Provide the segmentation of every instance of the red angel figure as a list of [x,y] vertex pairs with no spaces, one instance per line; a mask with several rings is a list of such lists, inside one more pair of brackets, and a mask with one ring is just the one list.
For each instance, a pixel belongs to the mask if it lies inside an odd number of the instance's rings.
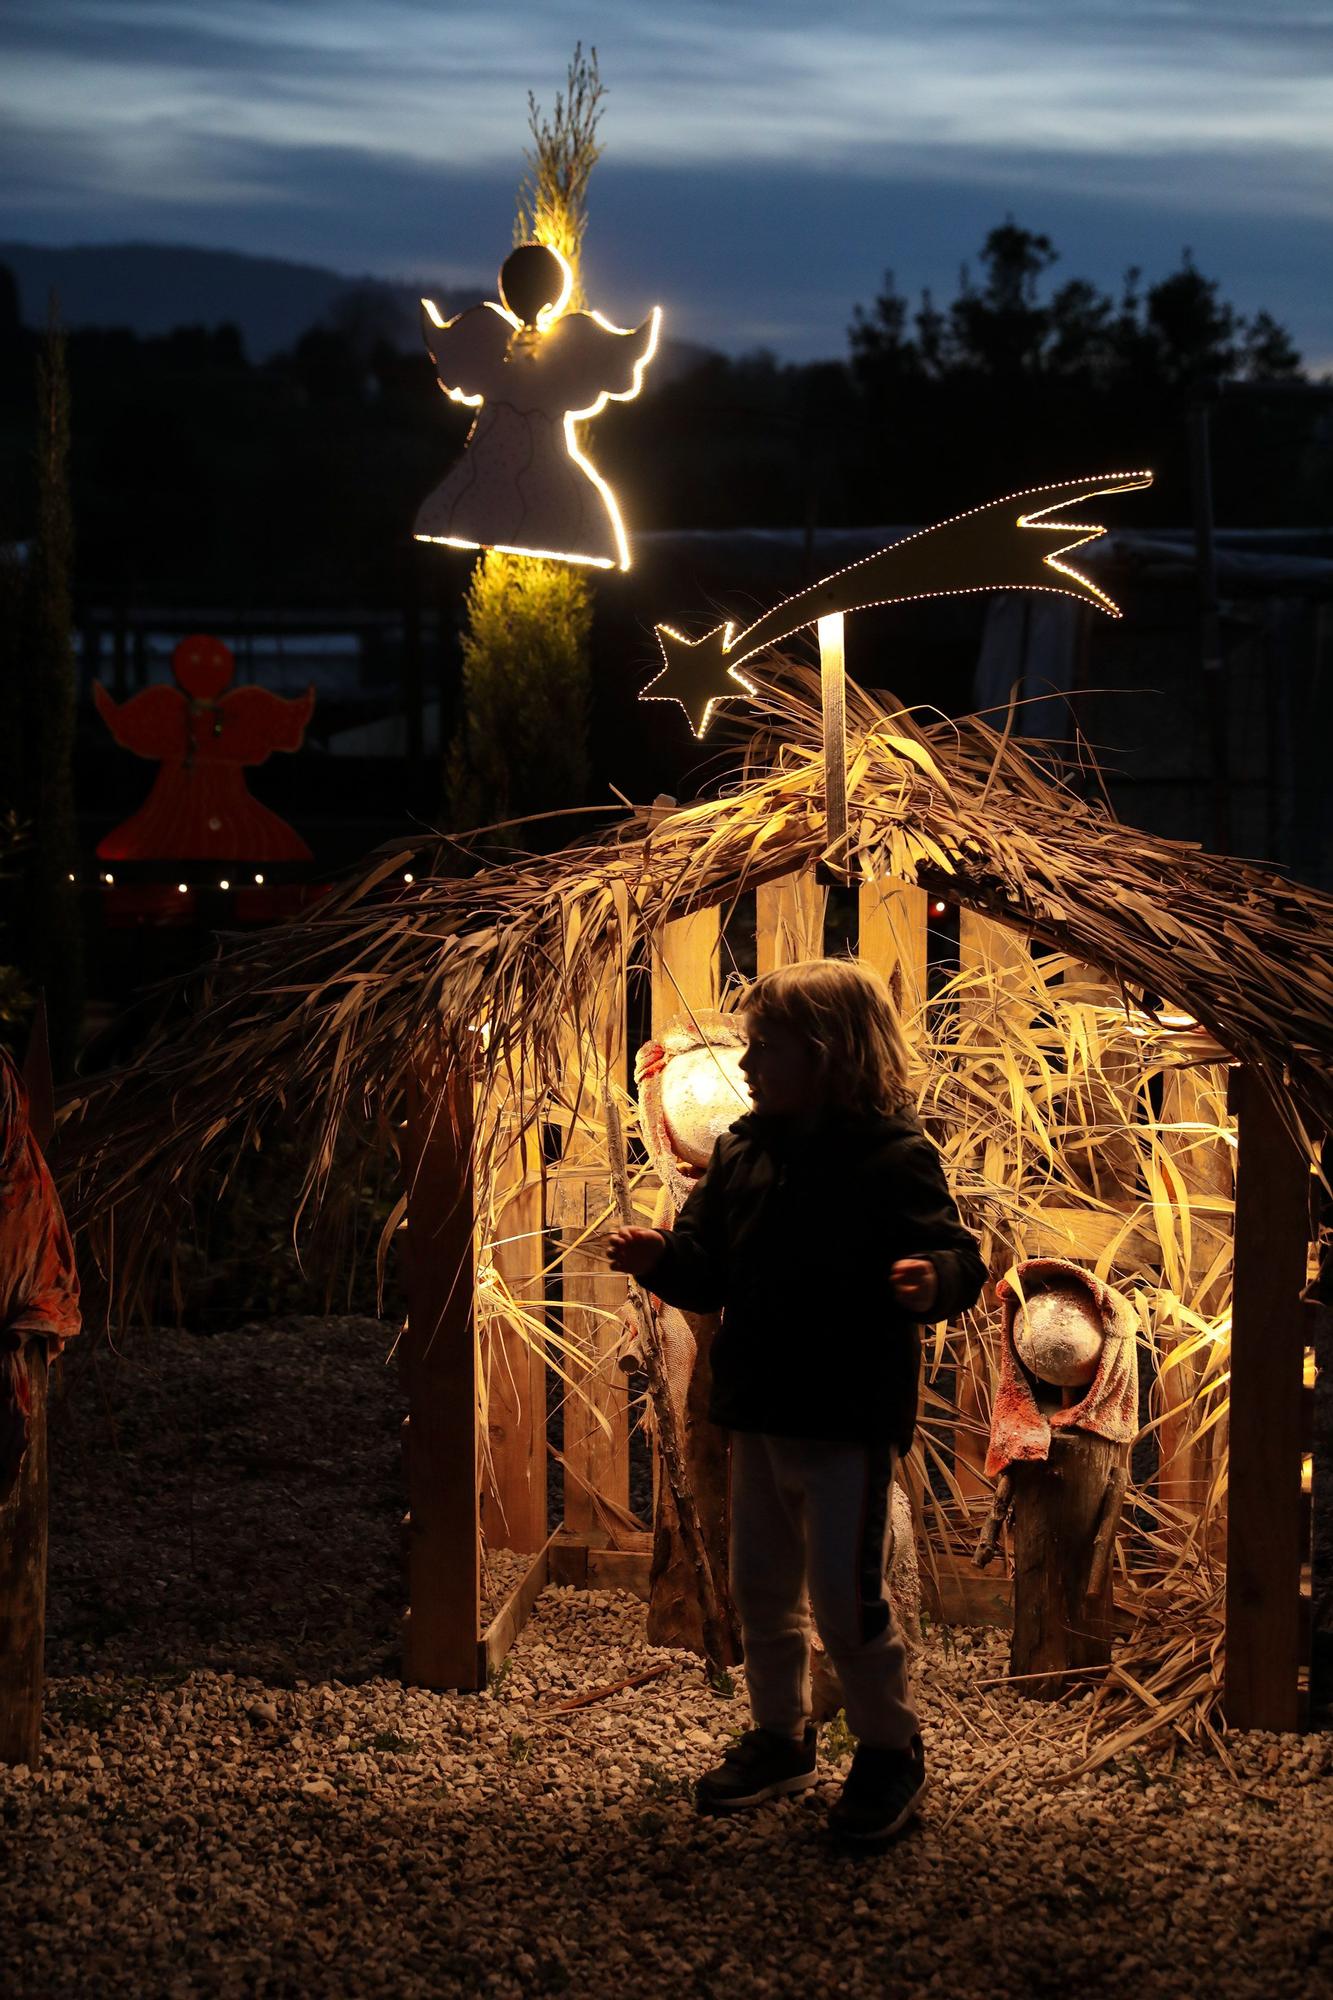
[[171,657],[176,687],[155,686],[119,705],[99,682],[93,690],[98,711],[117,742],[139,756],[160,761],[161,767],[144,806],[99,842],[96,855],[105,861],[174,860],[282,861],[311,859],[311,849],[285,820],[251,797],[243,768],[263,763],[272,752],[299,749],[315,702],[313,685],[300,697],[284,698],[252,685],[228,691],[236,667],[231,649],[215,638],[196,634],[181,641]]

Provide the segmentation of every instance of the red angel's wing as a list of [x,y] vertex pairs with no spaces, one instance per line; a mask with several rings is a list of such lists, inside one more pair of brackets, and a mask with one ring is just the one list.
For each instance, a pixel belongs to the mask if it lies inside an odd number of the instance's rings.
[[94,683],[93,694],[99,714],[118,744],[144,758],[158,761],[183,756],[187,745],[186,728],[186,698],[175,687],[157,686],[146,689],[119,704],[100,683]]
[[262,764],[273,751],[295,751],[300,747],[316,700],[313,685],[301,697],[287,698],[257,687],[238,688],[222,696],[218,704],[222,728],[213,754],[226,761],[246,765]]

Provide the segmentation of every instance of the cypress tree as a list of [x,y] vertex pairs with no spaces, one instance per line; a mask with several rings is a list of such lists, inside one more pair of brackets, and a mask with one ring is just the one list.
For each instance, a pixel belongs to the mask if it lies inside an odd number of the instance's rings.
[[46,991],[53,1066],[57,1075],[70,1073],[77,1050],[84,1005],[83,943],[77,878],[79,863],[72,774],[76,695],[71,584],[73,537],[68,475],[70,408],[65,343],[53,294],[47,329],[38,351],[36,371],[37,435],[34,531],[25,562],[7,561],[3,583],[7,691],[3,805],[24,822],[29,840],[9,885],[18,963],[28,984]]

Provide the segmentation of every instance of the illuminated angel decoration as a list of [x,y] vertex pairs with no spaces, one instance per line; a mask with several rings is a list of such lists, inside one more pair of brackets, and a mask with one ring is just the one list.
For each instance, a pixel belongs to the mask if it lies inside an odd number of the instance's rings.
[[635,329],[618,329],[597,312],[565,311],[573,283],[567,260],[546,245],[526,244],[512,251],[499,274],[500,303],[488,301],[444,322],[432,300],[422,299],[423,329],[441,387],[451,399],[478,409],[460,461],[424,502],[415,521],[415,539],[463,548],[488,548],[609,569],[630,567],[629,545],[614,494],[580,448],[576,427],[596,417],[609,401],[635,397],[659,340],[660,307]]

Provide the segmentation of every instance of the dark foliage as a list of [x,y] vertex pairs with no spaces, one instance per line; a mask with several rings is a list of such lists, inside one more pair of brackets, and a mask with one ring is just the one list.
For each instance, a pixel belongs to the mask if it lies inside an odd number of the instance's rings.
[[[908,304],[892,284],[850,326],[850,360],[789,367],[762,353],[731,360],[715,354],[671,378],[663,370],[636,403],[608,406],[593,429],[592,448],[605,473],[627,493],[637,528],[917,524],[1006,490],[1106,466],[1153,465],[1159,483],[1135,512],[1136,523],[1189,518],[1184,415],[1199,382],[1223,376],[1246,387],[1224,398],[1214,426],[1218,518],[1229,525],[1321,524],[1329,518],[1330,450],[1326,402],[1289,392],[1300,365],[1286,332],[1265,312],[1245,320],[1191,262],[1146,290],[1132,271],[1118,300],[1077,277],[1054,283],[1057,254],[1050,240],[1007,221],[986,238],[976,279],[965,270],[953,302]],[[346,311],[264,366],[249,363],[235,328],[184,328],[162,339],[96,329],[69,336],[69,366],[78,413],[71,468],[83,602],[252,605],[401,603],[413,511],[462,445],[469,417],[438,394],[427,355],[398,350],[375,312]],[[0,284],[0,540],[30,535],[35,509],[31,383],[35,338],[20,329],[10,290]]]

